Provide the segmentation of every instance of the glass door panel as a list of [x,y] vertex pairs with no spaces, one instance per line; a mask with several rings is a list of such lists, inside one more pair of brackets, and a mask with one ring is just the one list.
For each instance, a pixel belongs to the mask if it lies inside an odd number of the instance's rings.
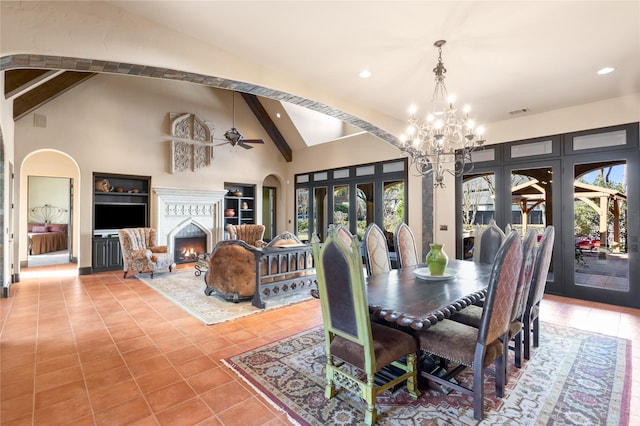
[[[535,230],[539,241],[546,227],[554,225],[553,214],[553,169],[549,167],[512,170],[511,175],[511,215],[510,226],[512,230],[516,230],[523,238],[531,228]],[[552,258],[547,279],[548,285],[552,285],[554,278],[554,263]]]
[[575,248],[574,271],[574,279],[577,293],[588,293],[592,289],[598,289],[609,292],[629,292],[629,267],[627,229],[627,202],[626,161],[613,161],[612,162],[582,163],[574,165],[574,207],[573,211]]
[[296,234],[301,241],[310,241],[309,214],[309,189],[305,188],[300,188],[296,190]]
[[343,225],[349,230],[349,185],[341,185],[339,186],[334,186],[333,193],[333,224],[339,224]]
[[405,186],[404,181],[383,182],[383,230],[391,233],[395,232],[396,227],[401,223],[405,221]]
[[313,223],[311,231],[318,235],[320,240],[324,241],[328,224],[327,223],[327,187],[314,187],[313,212]]
[[476,230],[483,229],[495,219],[496,208],[495,203],[495,174],[492,172],[474,175],[465,175],[462,186],[462,213],[463,259],[472,260],[475,235]]
[[356,234],[360,240],[362,240],[366,226],[374,221],[374,187],[373,183],[361,183],[356,185],[356,205],[357,209],[356,214],[356,221],[357,225]]

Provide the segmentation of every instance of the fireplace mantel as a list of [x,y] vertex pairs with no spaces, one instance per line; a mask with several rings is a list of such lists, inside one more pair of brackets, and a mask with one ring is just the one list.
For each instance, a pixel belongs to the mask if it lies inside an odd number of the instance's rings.
[[192,222],[207,234],[207,251],[210,252],[217,243],[223,239],[224,227],[223,211],[224,207],[224,197],[228,191],[223,189],[219,190],[208,190],[156,187],[152,189],[153,195],[155,217],[153,217],[158,237],[158,244],[164,244],[168,245],[169,250],[173,251],[173,238],[178,231]]

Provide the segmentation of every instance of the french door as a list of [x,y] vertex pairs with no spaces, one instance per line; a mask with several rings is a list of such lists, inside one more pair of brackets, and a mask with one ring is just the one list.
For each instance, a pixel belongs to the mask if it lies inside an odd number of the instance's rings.
[[[585,132],[567,135],[567,151],[573,154],[565,158],[563,176],[563,192],[568,193],[564,198],[566,207],[563,212],[563,221],[569,225],[563,234],[564,248],[567,255],[564,260],[564,295],[577,298],[624,306],[640,307],[640,269],[638,251],[638,237],[640,230],[640,184],[639,148],[627,149],[627,145],[637,144],[637,126],[629,128],[614,128],[596,132]],[[605,149],[593,150],[593,143]],[[573,257],[568,255],[573,249]]]
[[640,257],[637,252],[640,239],[640,185],[633,184],[640,181],[640,153],[638,139],[638,123],[624,125],[510,143],[487,147],[483,161],[474,160],[475,169],[458,180],[457,197],[458,212],[457,258],[470,258],[467,251],[472,250],[473,231],[493,220],[499,227],[517,231],[524,235],[530,228],[540,234],[545,227],[551,225],[556,229],[553,256],[545,292],[623,306],[640,307]]

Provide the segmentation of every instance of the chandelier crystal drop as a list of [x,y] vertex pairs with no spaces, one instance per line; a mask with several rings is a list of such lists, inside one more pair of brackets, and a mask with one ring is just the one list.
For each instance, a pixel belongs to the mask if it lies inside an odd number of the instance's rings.
[[400,149],[409,155],[412,173],[422,177],[433,173],[434,187],[444,188],[444,178],[445,172],[455,176],[459,176],[473,169],[471,153],[484,144],[483,131],[481,126],[476,127],[475,123],[469,116],[470,106],[465,106],[460,114],[454,105],[455,98],[448,95],[444,81],[446,71],[442,59],[442,47],[447,41],[439,40],[434,43],[438,50],[438,63],[433,70],[435,74],[435,86],[430,109],[424,121],[420,121],[416,116],[417,108],[413,105],[409,110],[410,115],[407,134],[400,137],[401,143]]

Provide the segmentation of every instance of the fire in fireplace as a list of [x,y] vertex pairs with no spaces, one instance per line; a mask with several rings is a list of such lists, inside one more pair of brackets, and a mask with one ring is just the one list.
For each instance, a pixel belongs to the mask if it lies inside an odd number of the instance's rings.
[[174,261],[177,263],[186,263],[195,262],[199,254],[203,254],[206,253],[206,243],[207,245],[206,233],[197,226],[193,224],[189,224],[179,231],[174,238]]

